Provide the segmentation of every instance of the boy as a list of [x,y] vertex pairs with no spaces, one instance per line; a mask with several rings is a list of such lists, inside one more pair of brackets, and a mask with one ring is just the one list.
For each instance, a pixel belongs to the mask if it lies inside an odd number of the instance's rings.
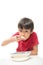
[[18,43],[18,48],[15,50],[18,52],[27,51],[31,51],[31,54],[29,55],[37,55],[38,51],[38,42],[39,44],[38,40],[37,35],[34,31],[33,33],[34,25],[34,24],[32,20],[28,18],[23,18],[19,21],[18,25],[18,29],[19,31],[13,35],[12,36],[12,37],[4,41],[3,40],[2,46],[6,45],[12,42],[17,41]]

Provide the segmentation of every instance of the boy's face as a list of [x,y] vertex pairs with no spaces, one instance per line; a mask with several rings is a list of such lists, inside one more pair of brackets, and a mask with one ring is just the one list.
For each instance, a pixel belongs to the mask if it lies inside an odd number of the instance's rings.
[[25,38],[26,41],[30,36],[32,32],[31,33],[30,29],[23,29],[25,28],[21,29],[19,27],[19,34]]

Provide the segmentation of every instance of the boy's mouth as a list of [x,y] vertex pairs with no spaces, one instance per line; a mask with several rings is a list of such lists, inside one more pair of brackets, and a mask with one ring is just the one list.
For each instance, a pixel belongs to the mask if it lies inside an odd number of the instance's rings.
[[27,39],[23,36],[21,36],[22,41],[23,40],[25,40]]

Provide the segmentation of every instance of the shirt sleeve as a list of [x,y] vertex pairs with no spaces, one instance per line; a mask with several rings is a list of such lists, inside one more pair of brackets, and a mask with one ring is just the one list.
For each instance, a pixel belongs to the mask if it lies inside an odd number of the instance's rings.
[[34,46],[39,44],[38,37],[36,33],[34,31],[33,36],[33,42]]
[[11,36],[13,37],[17,35],[19,35],[19,32],[16,32],[16,33]]

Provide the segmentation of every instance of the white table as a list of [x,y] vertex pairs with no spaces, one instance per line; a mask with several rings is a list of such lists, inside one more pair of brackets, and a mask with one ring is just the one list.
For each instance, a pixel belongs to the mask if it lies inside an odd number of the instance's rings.
[[22,62],[15,62],[10,59],[0,59],[0,65],[43,65],[43,59],[37,56],[32,56],[29,60]]

